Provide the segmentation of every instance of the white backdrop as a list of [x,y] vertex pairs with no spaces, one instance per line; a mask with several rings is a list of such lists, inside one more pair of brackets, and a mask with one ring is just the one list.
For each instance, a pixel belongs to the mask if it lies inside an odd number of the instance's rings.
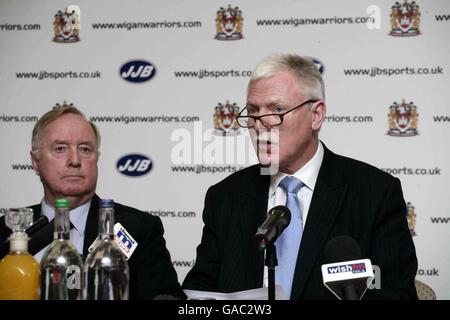
[[[0,149],[0,208],[37,204],[42,199],[42,186],[30,166],[29,152],[32,129],[37,118],[58,103],[73,103],[97,124],[102,134],[98,194],[162,217],[165,230],[165,238],[181,283],[192,265],[201,234],[203,200],[207,188],[241,167],[255,163],[255,155],[245,143],[246,132],[226,129],[214,116],[217,107],[228,103],[242,110],[245,103],[247,81],[257,61],[274,52],[291,52],[314,58],[323,70],[327,98],[328,116],[321,130],[321,139],[331,150],[372,164],[401,178],[405,200],[410,204],[411,227],[419,261],[418,279],[432,286],[439,299],[450,299],[450,220],[449,173],[450,165],[449,58],[450,4],[448,0],[416,1],[415,14],[399,8],[400,26],[394,30],[393,0],[293,1],[121,1],[0,1]],[[217,39],[216,12],[229,6],[235,9],[234,40]],[[78,39],[69,24],[59,43],[55,41],[55,14],[75,9],[79,20]],[[131,172],[140,176],[126,176],[117,167],[118,161],[135,160],[129,154],[140,154],[142,159],[149,160]],[[393,103],[400,105],[392,122],[399,130],[391,132],[389,114]],[[137,77],[121,77],[133,64]],[[219,148],[226,141],[228,147],[221,160]],[[402,100],[409,106],[401,108]],[[130,80],[147,80],[135,83]]]

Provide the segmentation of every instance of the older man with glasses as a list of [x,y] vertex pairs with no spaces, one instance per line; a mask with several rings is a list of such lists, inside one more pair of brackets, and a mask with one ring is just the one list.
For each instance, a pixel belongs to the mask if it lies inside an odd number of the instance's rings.
[[[249,82],[246,107],[237,118],[239,126],[249,129],[260,163],[235,173],[210,188],[206,195],[203,217],[204,225],[201,241],[197,249],[196,264],[184,279],[183,288],[188,289],[223,292],[231,292],[264,287],[268,285],[268,273],[264,265],[264,253],[258,250],[253,240],[258,227],[265,220],[268,209],[284,204],[290,209],[292,217],[289,225],[275,242],[278,256],[278,265],[275,269],[275,282],[282,286],[286,297],[291,300],[306,299],[335,299],[334,295],[323,285],[321,266],[326,263],[324,248],[330,240],[343,235],[353,238],[360,245],[362,258],[368,258],[381,269],[381,289],[371,290],[364,297],[387,299],[417,299],[414,283],[417,266],[415,250],[406,219],[406,207],[399,179],[365,163],[338,155],[329,150],[319,139],[319,132],[326,114],[326,106],[323,80],[314,63],[298,55],[276,54],[268,57],[257,65]],[[277,169],[268,176],[263,169],[274,165]]]

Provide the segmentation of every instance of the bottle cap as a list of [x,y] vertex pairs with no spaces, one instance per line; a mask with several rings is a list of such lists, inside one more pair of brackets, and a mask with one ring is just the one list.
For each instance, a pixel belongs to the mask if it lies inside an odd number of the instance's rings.
[[10,242],[10,252],[28,252],[28,243],[29,237],[24,236],[22,237],[14,237],[12,236],[9,238]]
[[99,203],[99,207],[102,208],[113,208],[114,206],[114,200],[110,199],[100,199]]
[[70,207],[69,200],[67,199],[56,199],[55,202],[55,208],[68,208]]

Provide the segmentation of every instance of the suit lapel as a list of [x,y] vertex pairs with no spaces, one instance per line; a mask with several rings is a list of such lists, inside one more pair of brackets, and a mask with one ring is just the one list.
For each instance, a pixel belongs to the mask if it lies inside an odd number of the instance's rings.
[[324,146],[325,151],[323,160],[316,184],[299,250],[291,295],[291,299],[298,299],[301,295],[306,282],[311,271],[315,263],[325,244],[326,239],[343,202],[347,187],[345,184],[339,183],[339,168],[337,168],[335,163],[334,154]]
[[257,170],[252,177],[246,177],[244,191],[240,194],[238,207],[240,210],[239,214],[240,220],[241,241],[243,250],[243,256],[245,269],[247,273],[246,278],[248,288],[252,288],[261,287],[263,282],[264,262],[264,255],[263,251],[259,251],[254,243],[253,238],[259,225],[263,222],[266,217],[267,209],[267,199],[270,180],[269,176],[264,176],[260,175],[260,166],[256,166]]
[[90,246],[96,239],[98,235],[98,216],[99,202],[99,198],[95,193],[92,199],[88,215],[86,222],[85,232],[83,246],[83,257],[87,257],[88,253],[88,249]]

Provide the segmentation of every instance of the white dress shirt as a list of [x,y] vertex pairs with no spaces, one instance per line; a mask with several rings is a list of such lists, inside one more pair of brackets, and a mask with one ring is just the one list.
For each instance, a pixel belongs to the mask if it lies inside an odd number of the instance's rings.
[[[70,216],[70,220],[74,227],[70,231],[70,239],[79,253],[82,254],[83,252],[83,248],[85,229],[88,214],[90,209],[91,201],[89,201],[84,204],[74,209],[69,212]],[[41,202],[41,214],[47,217],[50,222],[55,216],[55,209],[50,206],[46,203],[44,198]],[[47,246],[33,256],[39,263],[48,247]]]
[[[318,175],[322,162],[324,153],[324,149],[320,141],[319,141],[317,150],[315,154],[308,163],[307,163],[299,170],[292,175],[303,182],[304,186],[300,188],[297,194],[300,204],[302,214],[303,228],[304,229],[311,201]],[[280,171],[271,177],[268,198],[268,210],[279,205],[285,205],[287,196],[285,190],[278,185],[282,179],[289,175]],[[264,287],[268,287],[268,271],[266,266],[264,269]]]

